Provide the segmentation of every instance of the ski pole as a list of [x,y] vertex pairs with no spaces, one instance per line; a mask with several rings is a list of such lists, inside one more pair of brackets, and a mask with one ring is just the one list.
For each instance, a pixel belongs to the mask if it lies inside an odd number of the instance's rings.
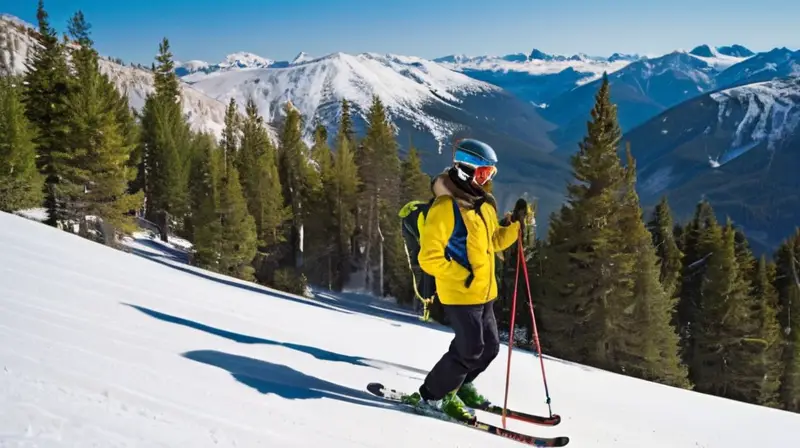
[[[518,255],[516,270],[514,292],[512,300],[512,306],[510,323],[509,336],[507,368],[506,379],[504,403],[502,414],[502,424],[504,429],[506,429],[506,420],[508,396],[509,389],[510,375],[511,357],[513,349],[514,331],[516,308],[518,289],[520,261],[520,257]],[[521,229],[517,239],[521,241],[522,233],[521,235]]]
[[[551,400],[547,383],[543,360],[543,356],[540,345],[533,304],[532,303],[532,296],[527,267],[527,263],[523,262],[524,276],[527,288],[529,306],[531,315],[531,319],[535,342],[541,368],[543,381],[546,395],[546,402],[548,406],[550,417],[553,417],[551,405]],[[524,259],[524,251],[521,234],[518,240],[518,246],[519,258]],[[520,261],[518,258],[518,266]]]

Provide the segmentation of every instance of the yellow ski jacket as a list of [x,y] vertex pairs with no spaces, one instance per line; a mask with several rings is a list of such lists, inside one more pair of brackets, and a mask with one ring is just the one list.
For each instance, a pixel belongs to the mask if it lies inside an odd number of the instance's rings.
[[434,181],[433,190],[436,197],[428,212],[420,237],[420,249],[418,260],[421,268],[436,279],[436,289],[441,303],[448,305],[465,305],[482,304],[495,299],[498,291],[495,269],[495,253],[505,250],[516,241],[520,227],[519,222],[513,222],[507,227],[501,226],[494,206],[486,202],[480,205],[480,215],[454,194],[455,187],[445,173]]

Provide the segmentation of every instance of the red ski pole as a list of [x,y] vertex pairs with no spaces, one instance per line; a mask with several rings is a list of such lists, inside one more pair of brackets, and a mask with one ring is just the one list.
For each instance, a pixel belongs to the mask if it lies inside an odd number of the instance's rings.
[[[527,267],[527,263],[523,262],[524,275],[527,288],[529,308],[530,308],[532,326],[537,353],[539,358],[544,386],[546,394],[546,402],[548,406],[550,417],[553,417],[550,398],[543,361],[543,355],[541,350],[533,304],[532,303],[532,296]],[[524,259],[524,250],[521,235],[518,241],[518,248],[519,258]]]
[[[506,420],[508,396],[509,389],[510,375],[511,356],[513,348],[515,318],[516,310],[516,306],[518,291],[519,271],[521,258],[518,255],[517,260],[514,291],[512,302],[512,306],[510,324],[509,335],[507,369],[505,391],[504,404],[502,414],[502,423],[504,430],[506,427]],[[521,229],[517,240],[521,242],[522,235]]]

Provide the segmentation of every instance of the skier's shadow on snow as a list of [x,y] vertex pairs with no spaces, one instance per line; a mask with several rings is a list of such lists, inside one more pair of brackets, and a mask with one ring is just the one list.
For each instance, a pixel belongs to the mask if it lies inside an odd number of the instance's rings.
[[226,370],[238,381],[254,389],[263,394],[274,394],[287,399],[314,399],[327,398],[343,401],[348,403],[390,409],[392,407],[384,401],[366,392],[337,384],[300,372],[287,366],[253,358],[212,350],[197,350],[181,354],[185,358]]
[[355,356],[341,354],[315,347],[286,342],[280,342],[268,339],[241,334],[217,328],[198,322],[160,312],[144,307],[127,303],[122,303],[151,317],[167,322],[187,327],[243,344],[259,344],[280,346],[305,353],[323,361],[342,362],[354,365],[379,369],[383,366],[402,369],[422,376],[427,375],[427,371],[399,364]]

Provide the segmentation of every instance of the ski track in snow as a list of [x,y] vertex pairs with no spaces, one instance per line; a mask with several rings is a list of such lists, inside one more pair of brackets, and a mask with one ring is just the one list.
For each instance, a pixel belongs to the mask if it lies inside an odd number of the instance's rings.
[[[0,214],[0,447],[128,446],[403,447],[517,447],[516,442],[455,425],[399,411],[363,390],[370,380],[413,391],[450,342],[451,332],[419,323],[382,301],[325,293],[313,299],[292,296],[190,267],[173,260],[165,247],[152,244],[141,235],[127,245],[142,256],[111,249],[15,215]],[[568,435],[574,447],[652,448],[757,446],[788,447],[800,438],[800,416],[649,383],[546,357],[545,362],[554,412],[562,414],[563,424],[551,429],[509,420],[509,429],[545,436]],[[514,351],[509,407],[546,415],[538,359],[525,351]],[[503,400],[507,346],[477,383],[480,389],[500,404]],[[481,414],[487,422],[499,424],[501,417]]]

